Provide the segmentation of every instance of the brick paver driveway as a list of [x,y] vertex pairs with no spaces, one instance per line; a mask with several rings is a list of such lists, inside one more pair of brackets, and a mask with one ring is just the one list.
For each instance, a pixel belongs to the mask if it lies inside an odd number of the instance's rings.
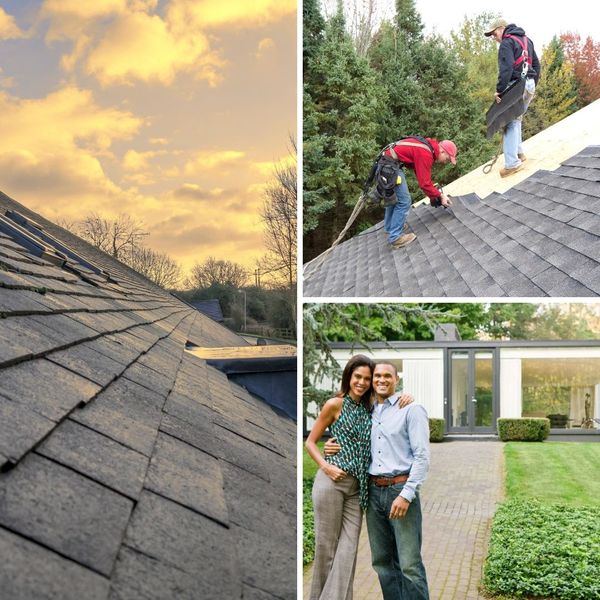
[[[498,501],[502,500],[503,488],[503,443],[495,441],[453,441],[431,445],[431,467],[421,495],[424,518],[424,531],[423,554],[428,577],[431,600],[475,600],[483,598],[477,591],[486,554],[492,518]],[[370,553],[365,524],[363,524],[354,587],[354,600],[382,600],[376,575],[370,565]],[[304,600],[308,599],[311,572],[309,568],[304,574]]]

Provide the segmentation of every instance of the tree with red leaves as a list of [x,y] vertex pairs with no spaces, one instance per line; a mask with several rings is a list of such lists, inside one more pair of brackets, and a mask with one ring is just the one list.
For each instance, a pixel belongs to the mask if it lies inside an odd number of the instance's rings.
[[580,35],[576,33],[568,32],[560,36],[560,37],[567,61],[572,65],[578,88],[578,105],[582,107],[592,102],[600,97],[600,42],[595,42],[589,35],[583,43]]

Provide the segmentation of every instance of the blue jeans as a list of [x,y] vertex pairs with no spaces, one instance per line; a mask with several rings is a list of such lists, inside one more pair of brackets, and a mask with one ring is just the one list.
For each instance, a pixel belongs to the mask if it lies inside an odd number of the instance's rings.
[[419,495],[413,500],[405,516],[400,519],[389,519],[390,506],[402,490],[404,484],[398,484],[386,487],[378,487],[370,482],[369,489],[369,506],[366,514],[368,533],[372,556],[372,565],[378,575],[384,600],[429,600],[429,596],[425,568],[421,559],[422,517]]
[[397,202],[394,206],[385,207],[384,229],[388,234],[388,239],[389,243],[393,243],[401,236],[405,221],[411,205],[411,200],[404,172],[402,169],[398,172],[401,179],[401,183],[395,187]]
[[[504,129],[503,144],[504,159],[505,163],[505,168],[513,168],[520,165],[522,161],[518,158],[518,154],[523,152],[522,147],[522,120],[523,114],[520,117],[508,123]],[[533,79],[529,78],[526,82],[525,93],[524,91],[525,113],[535,93],[535,83]]]

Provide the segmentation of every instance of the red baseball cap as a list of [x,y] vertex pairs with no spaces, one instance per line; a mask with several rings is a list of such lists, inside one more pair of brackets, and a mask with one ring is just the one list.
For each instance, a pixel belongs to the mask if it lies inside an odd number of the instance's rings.
[[449,140],[444,140],[439,143],[439,146],[447,152],[450,157],[452,164],[456,164],[457,147],[456,147],[455,143]]

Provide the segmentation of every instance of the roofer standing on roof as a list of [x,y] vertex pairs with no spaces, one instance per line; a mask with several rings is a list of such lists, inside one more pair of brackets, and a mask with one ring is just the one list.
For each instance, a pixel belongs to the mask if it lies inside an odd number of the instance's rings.
[[400,167],[395,186],[395,201],[391,206],[386,201],[384,228],[388,235],[388,242],[395,248],[406,246],[416,238],[414,233],[402,234],[408,212],[411,205],[411,199],[403,169],[407,167],[414,170],[420,187],[425,194],[430,198],[432,206],[442,206],[447,207],[451,205],[450,199],[433,184],[431,172],[434,162],[456,164],[457,147],[450,139],[439,142],[434,139],[415,136],[402,139],[388,146],[383,152],[383,157],[391,158],[399,162]]
[[[496,102],[501,103],[501,95],[511,83],[526,77],[524,96],[525,111],[533,98],[540,73],[540,64],[532,41],[528,39],[523,29],[502,19],[496,19],[485,32],[485,36],[494,38],[499,43],[498,58],[499,73],[495,96]],[[505,167],[500,170],[500,176],[505,177],[519,171],[525,158],[522,146],[522,115],[516,119],[508,123],[504,129],[503,144]]]

